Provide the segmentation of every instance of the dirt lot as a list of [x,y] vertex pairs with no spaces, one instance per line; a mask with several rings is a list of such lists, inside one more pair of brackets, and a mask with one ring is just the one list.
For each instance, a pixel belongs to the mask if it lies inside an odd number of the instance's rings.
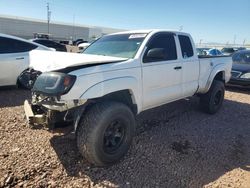
[[205,114],[199,111],[197,98],[179,101],[141,114],[137,119],[137,134],[128,155],[119,164],[106,168],[95,168],[90,166],[80,155],[77,150],[73,133],[65,135],[52,133],[43,130],[31,129],[26,126],[22,104],[25,99],[30,97],[27,91],[6,88],[0,90],[0,187],[246,187],[250,187],[250,91],[232,89],[226,92],[226,99],[220,112],[213,116]]

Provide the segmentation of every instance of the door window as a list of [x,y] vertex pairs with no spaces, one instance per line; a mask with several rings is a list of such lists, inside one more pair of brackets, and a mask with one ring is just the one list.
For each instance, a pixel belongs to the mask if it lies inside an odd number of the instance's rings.
[[180,35],[178,36],[181,48],[183,58],[185,59],[186,58],[192,57],[194,55],[193,48],[192,44],[189,37],[184,35]]
[[30,43],[25,42],[14,39],[4,37],[0,37],[0,54],[9,53],[14,53],[27,52],[32,50],[36,48],[37,48],[37,46]]
[[175,60],[177,59],[177,55],[176,48],[175,39],[173,34],[165,33],[159,33],[161,34],[156,34],[149,42],[147,46],[147,49],[144,55],[143,60],[144,63],[157,62],[162,61]]

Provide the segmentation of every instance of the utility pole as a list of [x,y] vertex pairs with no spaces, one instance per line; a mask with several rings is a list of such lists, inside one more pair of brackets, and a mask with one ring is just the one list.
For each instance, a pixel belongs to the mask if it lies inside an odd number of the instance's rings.
[[50,25],[51,13],[49,5],[49,3],[47,3],[47,17],[48,31],[48,36],[50,33]]
[[201,47],[201,46],[203,39],[200,39],[199,43],[199,47]]
[[243,42],[243,48],[245,45],[246,39],[244,39]]
[[73,14],[73,40],[76,40],[75,31],[75,14]]

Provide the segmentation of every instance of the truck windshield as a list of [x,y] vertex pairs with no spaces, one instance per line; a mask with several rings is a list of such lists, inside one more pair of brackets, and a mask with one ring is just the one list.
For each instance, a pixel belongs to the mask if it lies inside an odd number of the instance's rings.
[[120,34],[104,36],[89,46],[83,53],[86,54],[100,55],[127,58],[134,58],[135,55],[141,44],[145,38],[147,34],[143,33],[135,34]]

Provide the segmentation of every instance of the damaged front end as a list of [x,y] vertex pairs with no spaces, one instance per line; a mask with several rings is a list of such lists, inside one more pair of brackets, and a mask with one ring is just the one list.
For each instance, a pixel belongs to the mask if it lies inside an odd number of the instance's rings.
[[38,76],[42,74],[42,72],[34,70],[35,69],[30,68],[25,70],[19,75],[18,80],[18,85],[24,88],[28,89],[32,89],[33,86]]
[[86,100],[78,99],[74,100],[66,101],[61,100],[61,96],[67,93],[71,89],[75,82],[76,76],[63,73],[55,72],[48,72],[40,75],[37,79],[32,89],[32,99],[31,104],[26,100],[24,103],[24,108],[26,117],[29,123],[33,127],[37,127],[42,125],[44,127],[49,129],[53,129],[59,126],[69,124],[74,122],[76,112],[80,109],[77,107],[82,107],[82,105],[86,103]]

